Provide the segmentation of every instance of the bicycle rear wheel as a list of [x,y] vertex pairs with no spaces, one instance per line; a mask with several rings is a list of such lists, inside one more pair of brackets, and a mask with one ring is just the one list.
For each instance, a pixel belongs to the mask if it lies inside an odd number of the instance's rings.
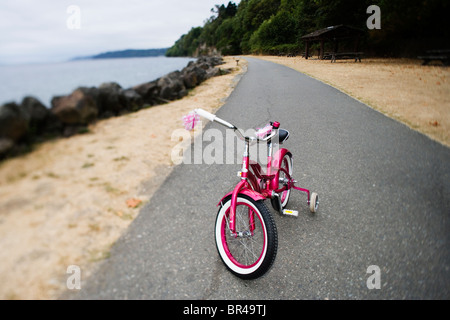
[[224,199],[217,215],[215,226],[215,235],[216,245],[219,255],[226,266],[233,274],[243,279],[255,279],[265,274],[271,267],[276,257],[278,242],[276,226],[270,213],[263,201],[256,201],[245,195],[239,194],[237,198],[236,214],[235,218],[236,224],[236,233],[232,234],[229,225],[229,216],[231,205],[231,195]]
[[[284,155],[284,156],[281,162],[279,172],[279,183],[282,184],[287,185],[286,179],[288,180],[292,178],[293,170],[292,160],[292,156],[288,153]],[[290,194],[291,190],[289,189],[280,193],[281,210],[285,208],[289,202]],[[272,206],[277,212],[280,211],[280,206],[277,198],[271,199]]]

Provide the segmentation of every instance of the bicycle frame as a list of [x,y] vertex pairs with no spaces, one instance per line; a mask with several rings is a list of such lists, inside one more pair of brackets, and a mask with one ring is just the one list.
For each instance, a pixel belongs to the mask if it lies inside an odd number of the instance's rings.
[[[279,194],[292,188],[307,193],[307,200],[309,206],[310,202],[310,190],[301,188],[295,186],[295,181],[285,169],[281,168],[283,159],[287,154],[292,155],[286,148],[280,148],[273,156],[273,138],[278,136],[280,123],[276,122],[272,123],[268,135],[263,138],[244,136],[240,130],[232,124],[212,114],[201,109],[195,109],[195,113],[211,121],[214,121],[228,128],[233,130],[238,137],[245,142],[245,146],[240,174],[241,179],[234,189],[222,198],[218,205],[222,205],[223,200],[231,194],[231,204],[229,216],[229,227],[232,233],[236,235],[236,226],[235,217],[238,195],[243,194],[249,196],[255,201],[278,198],[280,214],[282,210]],[[262,174],[262,167],[256,162],[250,163],[250,157],[249,153],[250,145],[256,143],[262,142],[267,143],[268,151],[266,174]],[[280,189],[280,171],[283,171],[286,177],[283,180],[283,185]],[[250,231],[253,231],[253,214],[249,214]]]
[[[238,194],[244,194],[249,196],[256,201],[274,198],[284,191],[293,188],[307,193],[308,201],[308,205],[310,200],[310,191],[307,189],[299,188],[294,185],[295,182],[286,170],[281,168],[281,162],[286,154],[291,154],[288,149],[282,148],[273,156],[272,140],[268,141],[268,155],[267,170],[266,174],[262,174],[262,169],[259,163],[254,162],[250,163],[249,147],[251,140],[247,139],[245,142],[245,149],[243,155],[242,168],[240,172],[241,180],[232,191],[225,195],[218,204],[218,206],[222,204],[223,199],[231,194],[231,204],[229,218],[229,227],[231,232],[235,233],[235,216]],[[285,184],[280,188],[279,176],[282,169],[287,177]],[[250,223],[250,231],[252,231],[253,221],[253,215],[249,215]],[[265,188],[260,187],[263,181]],[[250,171],[250,166],[252,170]]]

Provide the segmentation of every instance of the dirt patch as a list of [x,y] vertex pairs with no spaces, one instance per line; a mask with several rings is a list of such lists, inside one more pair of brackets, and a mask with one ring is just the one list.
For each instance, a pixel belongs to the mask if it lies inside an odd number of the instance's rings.
[[350,60],[339,60],[335,63],[331,63],[330,60],[305,59],[300,57],[289,57],[256,56],[259,58],[285,65],[331,85],[390,117],[395,119],[445,145],[450,147],[450,68],[437,65],[431,66],[422,66],[420,60],[404,59],[362,59],[361,63]]
[[231,74],[211,78],[193,90],[183,99],[163,105],[153,107],[119,117],[101,121],[89,127],[89,133],[42,144],[30,154],[0,163],[0,299],[55,299],[66,289],[67,269],[71,265],[79,265],[83,278],[88,277],[99,261],[107,257],[111,247],[138,214],[141,207],[150,200],[152,195],[173,168],[171,150],[180,142],[171,140],[173,130],[183,128],[181,117],[197,107],[213,112],[221,106],[236,84],[235,77],[245,70],[245,62],[241,61],[238,66],[233,58],[225,58],[226,64],[219,67],[234,69]]

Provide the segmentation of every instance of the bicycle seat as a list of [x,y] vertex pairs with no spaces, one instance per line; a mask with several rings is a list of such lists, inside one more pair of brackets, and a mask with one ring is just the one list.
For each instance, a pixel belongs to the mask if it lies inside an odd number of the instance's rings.
[[289,137],[289,131],[288,131],[284,129],[280,129],[278,130],[279,140],[279,144],[281,144],[285,142]]

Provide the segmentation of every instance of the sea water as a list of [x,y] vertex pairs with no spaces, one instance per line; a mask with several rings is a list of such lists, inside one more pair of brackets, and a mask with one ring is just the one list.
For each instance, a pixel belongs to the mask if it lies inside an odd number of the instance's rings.
[[170,72],[183,69],[192,58],[142,57],[140,58],[98,59],[88,60],[80,60],[57,63],[45,64],[11,65],[0,66],[0,105],[9,102],[20,103],[25,96],[32,96],[38,99],[47,107],[51,107],[51,100],[54,96],[67,95],[79,87],[97,87],[106,82],[115,82],[125,89],[136,85],[154,80]]

